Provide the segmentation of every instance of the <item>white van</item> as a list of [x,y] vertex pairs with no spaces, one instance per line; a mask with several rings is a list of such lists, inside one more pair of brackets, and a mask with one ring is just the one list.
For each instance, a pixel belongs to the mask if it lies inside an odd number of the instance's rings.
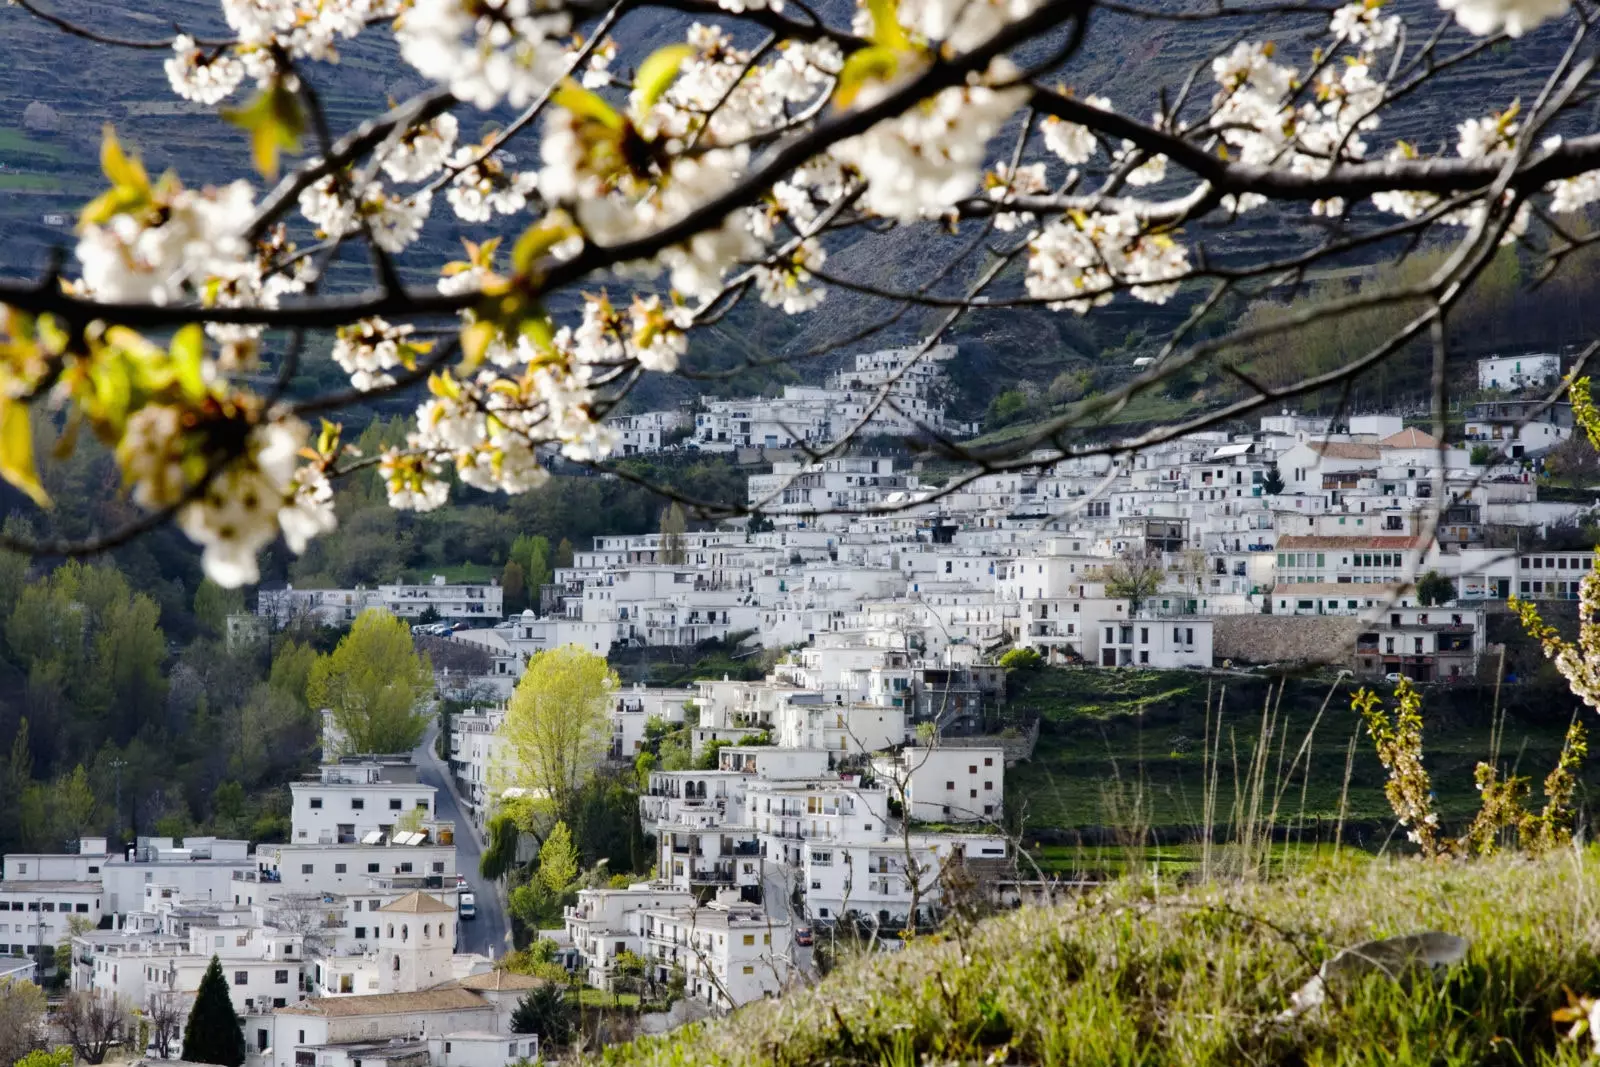
[[459,896],[458,910],[460,918],[464,920],[474,919],[476,914],[475,897],[472,892],[462,892]]

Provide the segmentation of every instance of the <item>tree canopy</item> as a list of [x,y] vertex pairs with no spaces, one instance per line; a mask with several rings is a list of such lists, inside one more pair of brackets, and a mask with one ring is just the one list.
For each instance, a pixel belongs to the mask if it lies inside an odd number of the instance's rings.
[[569,644],[537,654],[530,660],[509,701],[503,731],[512,765],[507,769],[513,780],[547,802],[557,815],[569,812],[582,784],[594,771],[608,748],[610,735],[609,702],[619,682],[604,657]]
[[239,1067],[245,1059],[246,1049],[242,1028],[233,1006],[227,981],[218,958],[214,955],[202,977],[184,1032],[181,1057],[185,1061]]
[[422,704],[433,688],[432,669],[427,656],[418,652],[407,624],[380,608],[364,610],[332,653],[319,657],[308,673],[307,698],[313,708],[327,708],[342,740],[343,754],[408,752],[420,742],[430,720]]

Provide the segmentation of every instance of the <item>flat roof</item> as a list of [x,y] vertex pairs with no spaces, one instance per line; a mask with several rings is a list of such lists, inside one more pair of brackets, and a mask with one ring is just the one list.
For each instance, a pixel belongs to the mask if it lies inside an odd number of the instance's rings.
[[101,892],[103,887],[100,881],[54,880],[40,880],[32,881],[14,879],[0,881],[0,892]]

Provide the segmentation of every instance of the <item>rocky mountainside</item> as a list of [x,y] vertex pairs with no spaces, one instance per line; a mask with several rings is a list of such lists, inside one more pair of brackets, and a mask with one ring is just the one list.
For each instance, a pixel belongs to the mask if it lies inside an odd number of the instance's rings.
[[[209,111],[176,98],[167,85],[160,51],[127,51],[73,38],[13,7],[0,14],[8,61],[0,72],[0,231],[8,238],[0,272],[24,275],[38,271],[54,248],[70,249],[76,212],[99,188],[97,153],[102,127],[110,122],[155,170],[173,168],[190,184],[249,174],[244,135]],[[963,352],[956,404],[975,414],[998,389],[1025,380],[1044,388],[1064,369],[1119,374],[1186,311],[1181,297],[1164,308],[1119,301],[1087,318],[1035,309],[969,315],[953,333]],[[1205,23],[1151,21],[1100,13],[1080,53],[1061,72],[1061,82],[1081,92],[1103,93],[1132,114],[1149,113],[1168,90],[1245,28],[1236,19]],[[1549,27],[1509,48],[1495,48],[1443,76],[1368,139],[1377,151],[1401,136],[1426,149],[1454,145],[1454,121],[1529,99],[1565,40]],[[737,311],[691,353],[702,367],[727,367],[749,356],[826,350],[894,311],[894,304],[835,290],[820,311],[793,321],[755,306]],[[315,71],[336,134],[424,86],[421,78],[398,60],[388,35],[378,29],[347,45],[340,64]],[[832,249],[830,269],[890,288],[913,287],[965,242],[923,227]],[[164,37],[176,25],[196,35],[225,34],[217,0],[158,0],[116,6],[92,0],[52,0],[51,10],[120,37]],[[1239,259],[1286,248],[1313,235],[1317,220],[1263,213],[1231,228],[1198,227],[1184,236],[1214,259]],[[420,246],[407,255],[419,281],[459,251],[459,238],[486,236],[479,228],[462,224],[440,204]],[[643,11],[622,21],[616,34],[625,52],[682,34],[683,17]],[[1252,35],[1276,40],[1284,56],[1305,56],[1321,30],[1320,21],[1278,19]],[[821,374],[828,359],[709,386],[717,392],[746,391]],[[913,309],[885,331],[885,340],[898,343],[918,336],[938,316]],[[1420,40],[1441,17],[1427,0],[1406,0],[1413,37]],[[655,383],[641,398],[654,404],[686,400],[688,382]],[[482,126],[507,120],[509,114],[466,112],[462,133],[476,137]],[[978,267],[959,268],[939,291],[954,294]],[[332,282],[358,285],[361,268],[353,259]],[[828,0],[820,8],[832,18],[848,10],[847,0]],[[1469,40],[1453,27],[1445,34],[1446,50]],[[1001,278],[1001,292],[1020,289],[1020,272]],[[1209,80],[1202,74],[1196,95],[1209,93]],[[523,142],[514,151],[531,156],[533,146]],[[1157,0],[1173,7],[1199,0]]]

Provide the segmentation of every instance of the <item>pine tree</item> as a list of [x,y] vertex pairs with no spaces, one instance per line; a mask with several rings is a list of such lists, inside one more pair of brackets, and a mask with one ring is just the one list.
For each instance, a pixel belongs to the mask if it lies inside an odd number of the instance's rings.
[[1281,494],[1285,488],[1285,484],[1275,463],[1268,466],[1265,472],[1262,484],[1263,490],[1266,494],[1275,496]]
[[185,1026],[181,1058],[186,1061],[240,1067],[245,1058],[246,1050],[243,1032],[233,1007],[229,990],[219,959],[214,955],[199,985],[195,1002]]

